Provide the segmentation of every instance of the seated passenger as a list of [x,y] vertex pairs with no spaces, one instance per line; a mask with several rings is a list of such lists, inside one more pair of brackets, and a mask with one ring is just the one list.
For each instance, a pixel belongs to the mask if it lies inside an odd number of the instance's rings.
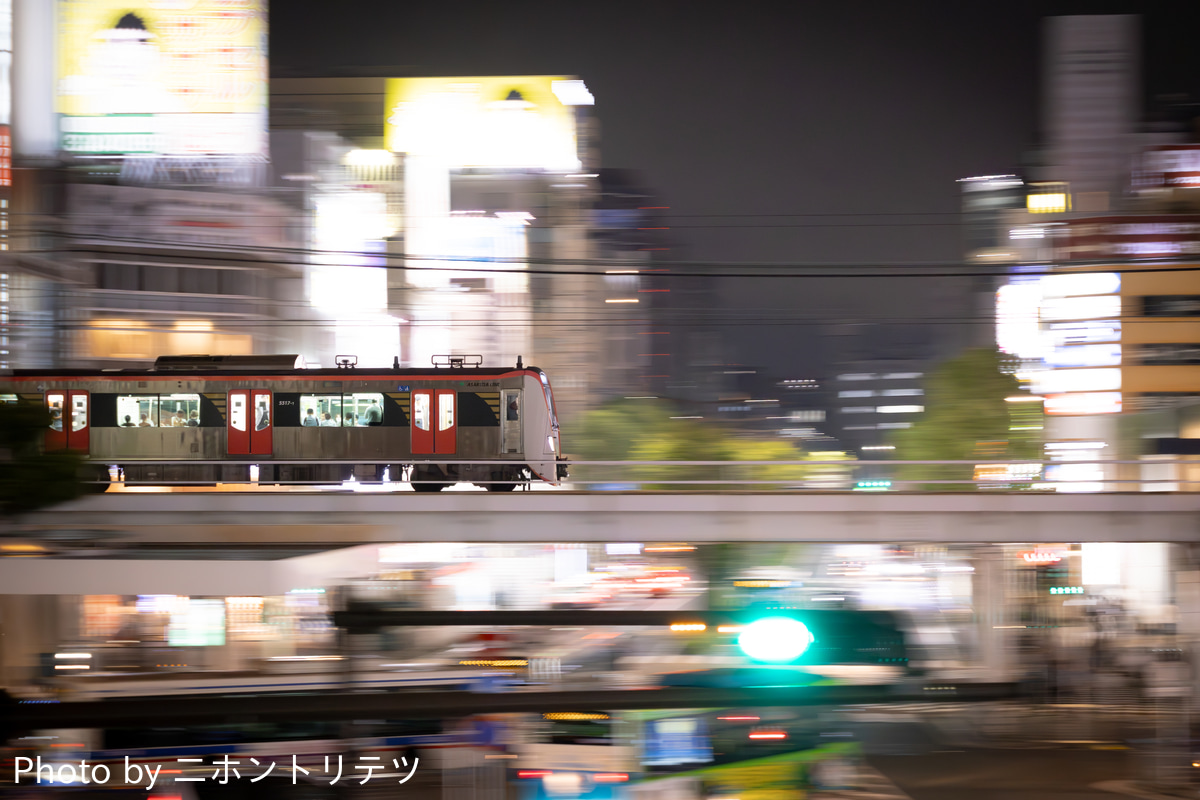
[[306,415],[302,421],[302,426],[319,426],[319,420],[314,416],[314,412],[312,408],[308,408],[306,414]]
[[342,422],[343,426],[352,427],[356,425],[357,419],[357,415],[353,413],[347,413],[343,418]]
[[132,427],[137,426],[132,422],[131,415],[125,415],[124,420],[121,426],[124,427]]
[[323,417],[320,421],[319,425],[323,427],[330,427],[338,425],[333,419],[330,413],[327,412],[323,414]]
[[154,425],[150,420],[148,414],[143,413],[140,418],[139,427],[153,427]]
[[198,412],[192,411],[186,424],[190,427],[198,427],[200,424],[198,417]]

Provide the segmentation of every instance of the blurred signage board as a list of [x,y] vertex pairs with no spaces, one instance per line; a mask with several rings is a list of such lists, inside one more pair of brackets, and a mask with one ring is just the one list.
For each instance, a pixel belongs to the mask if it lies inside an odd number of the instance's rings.
[[148,245],[166,245],[240,246],[274,248],[296,246],[288,209],[275,201],[250,195],[215,192],[194,192],[172,189],[92,184],[77,184],[70,187],[68,206],[74,233],[83,238],[94,237],[99,242],[110,241]]
[[430,158],[450,168],[495,168],[560,170],[578,170],[581,164],[577,141],[575,105],[590,105],[591,96],[579,79],[563,76],[495,76],[489,77],[423,78],[390,79],[387,83],[385,132],[386,148],[393,152]]
[[1200,144],[1175,144],[1150,148],[1143,152],[1140,167],[1133,175],[1133,184],[1135,189],[1183,187],[1200,187]]
[[672,718],[646,721],[643,764],[651,766],[663,766],[712,762],[712,750],[709,740],[707,725],[705,718]]
[[119,156],[138,154],[191,155],[267,155],[267,65],[265,0],[132,0],[63,0],[59,3],[56,108],[60,121],[60,147],[76,154]]
[[1063,261],[1078,260],[1099,260],[1111,258],[1170,258],[1200,255],[1200,215],[1175,215],[1143,216],[1089,218],[1070,221],[1064,227],[1066,232],[1056,241],[1056,258]]

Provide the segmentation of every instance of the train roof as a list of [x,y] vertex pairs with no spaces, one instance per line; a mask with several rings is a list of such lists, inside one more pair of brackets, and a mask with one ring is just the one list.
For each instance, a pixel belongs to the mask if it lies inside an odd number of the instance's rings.
[[[148,369],[88,369],[12,370],[7,376],[19,378],[41,377],[46,378],[77,378],[84,377],[101,379],[146,377],[183,379],[195,377],[238,379],[253,376],[308,378],[328,380],[338,378],[346,380],[405,377],[451,377],[476,378],[509,376],[527,373],[545,374],[540,368],[531,365],[522,367],[494,368],[471,367],[461,368],[361,368],[283,369],[258,368],[220,369],[208,368],[160,370]],[[0,381],[7,377],[0,373]]]
[[17,378],[93,378],[104,379],[119,378],[246,377],[252,376],[327,379],[331,378],[354,379],[409,377],[496,377],[523,373],[544,374],[538,367],[522,365],[519,357],[517,367],[487,368],[481,366],[482,356],[435,356],[435,366],[428,368],[406,368],[394,363],[392,367],[357,367],[355,357],[338,356],[339,367],[308,369],[302,356],[291,354],[276,355],[206,355],[164,356],[157,359],[153,367],[133,369],[86,369],[12,370],[11,376]]

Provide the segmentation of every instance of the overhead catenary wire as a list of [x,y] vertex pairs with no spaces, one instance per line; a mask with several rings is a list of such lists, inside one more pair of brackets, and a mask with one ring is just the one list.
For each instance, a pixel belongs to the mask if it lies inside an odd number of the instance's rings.
[[[327,250],[298,247],[267,247],[247,245],[210,245],[161,240],[68,233],[56,231],[30,231],[103,247],[118,245],[170,249],[170,253],[151,254],[143,251],[97,250],[79,245],[32,251],[7,251],[15,256],[23,252],[36,255],[78,253],[97,255],[123,252],[144,257],[155,255],[176,260],[216,260],[222,262],[307,267],[315,266],[441,272],[461,272],[511,274],[517,270],[486,265],[506,264],[523,267],[520,272],[537,275],[620,278],[599,270],[619,268],[638,270],[637,276],[672,280],[682,278],[871,278],[1019,278],[1069,274],[1181,272],[1200,271],[1200,264],[1180,264],[1180,258],[1148,260],[1108,259],[1054,263],[1022,264],[1018,270],[1009,265],[977,266],[961,261],[886,262],[882,261],[831,262],[677,261],[656,259],[652,262],[617,259],[568,259],[528,256],[512,258],[375,252],[355,250]],[[384,260],[384,264],[333,264],[308,261],[234,257],[230,254],[333,258],[338,257]],[[180,250],[200,250],[194,255]],[[562,269],[538,269],[558,266]],[[663,268],[668,271],[648,271]]]

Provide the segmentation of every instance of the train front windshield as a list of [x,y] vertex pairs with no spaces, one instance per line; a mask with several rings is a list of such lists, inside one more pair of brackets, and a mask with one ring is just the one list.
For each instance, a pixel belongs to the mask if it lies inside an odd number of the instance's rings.
[[538,374],[542,384],[543,390],[549,411],[553,428],[558,429],[557,413],[552,393],[547,375],[539,370]]

